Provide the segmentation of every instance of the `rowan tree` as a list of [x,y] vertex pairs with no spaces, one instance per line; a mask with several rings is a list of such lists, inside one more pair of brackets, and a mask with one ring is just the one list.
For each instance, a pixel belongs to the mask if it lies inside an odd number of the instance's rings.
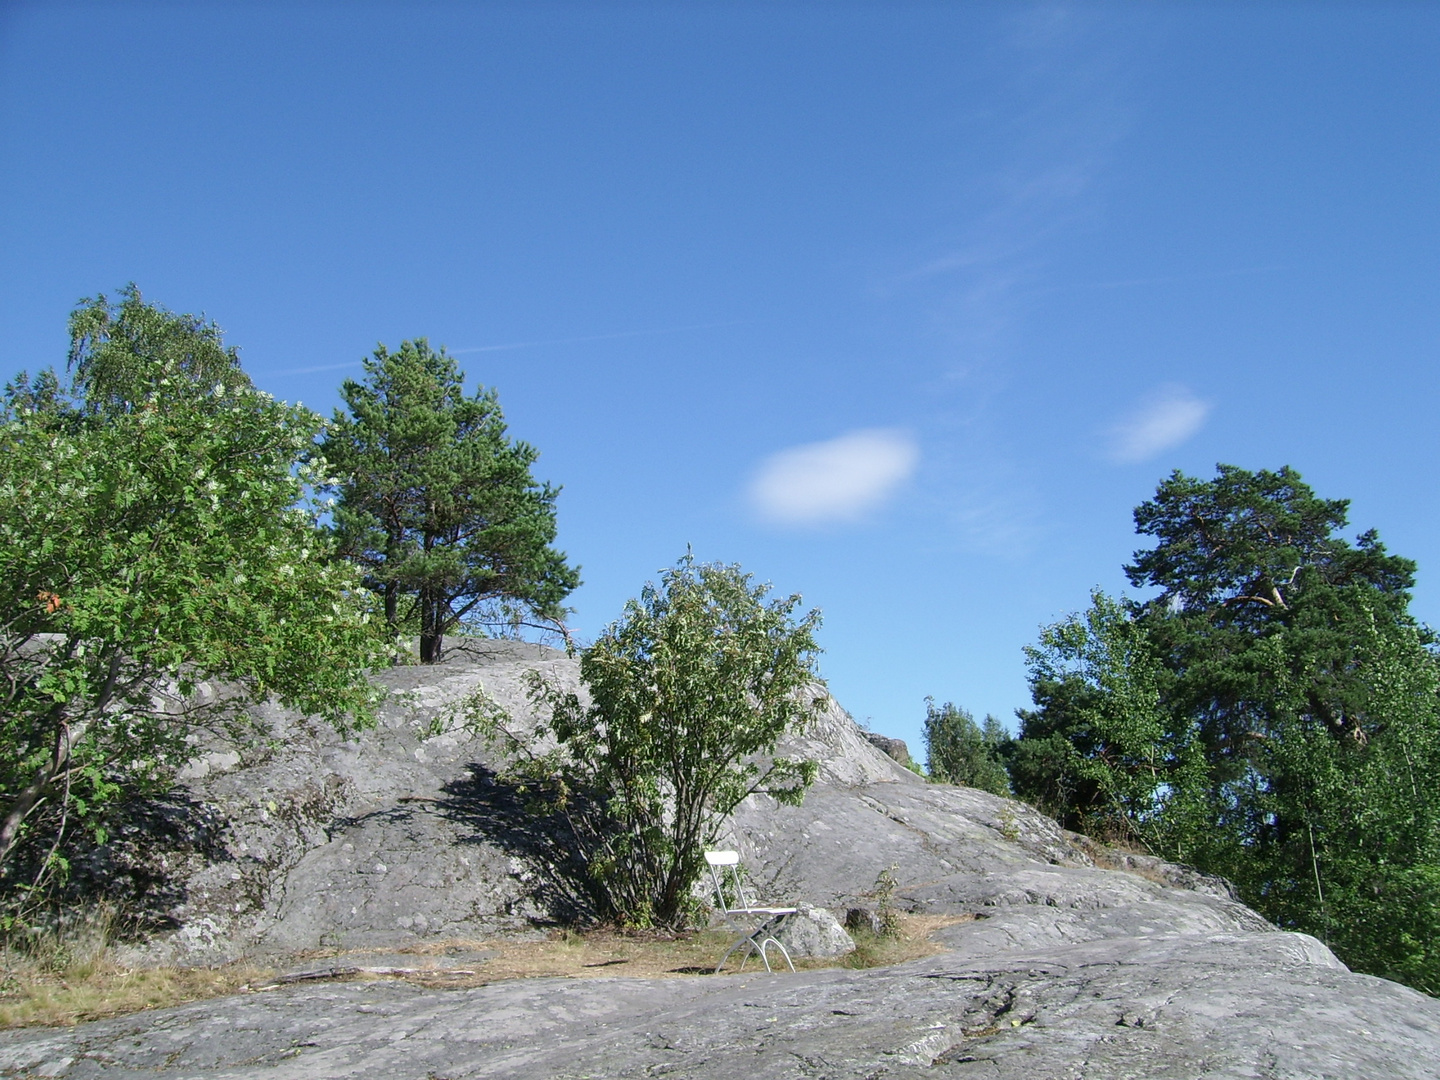
[[697,564],[688,555],[645,589],[581,656],[580,667],[589,702],[535,679],[531,689],[543,723],[525,738],[506,737],[512,777],[538,796],[537,807],[559,812],[569,827],[571,847],[582,863],[593,910],[600,919],[633,926],[682,926],[693,912],[693,887],[704,871],[703,851],[717,840],[723,822],[744,798],[758,792],[797,805],[817,773],[816,763],[773,756],[778,739],[805,728],[829,700],[816,674],[818,611],[795,618],[800,596],[768,599],[769,586],[757,586],[737,565]]
[[383,656],[383,640],[368,623],[367,597],[354,570],[335,559],[302,499],[307,473],[296,464],[320,427],[320,417],[255,390],[213,323],[146,304],[132,285],[113,303],[103,296],[82,302],[71,318],[70,384],[50,370],[7,387],[0,433],[0,884],[7,892],[26,885],[12,874],[12,856],[23,840],[40,852],[39,878],[63,869],[62,832],[75,821],[101,829],[104,804],[120,795],[164,787],[197,750],[196,733],[217,729],[248,743],[264,735],[248,705],[272,696],[345,729],[370,721],[373,695],[364,672]]

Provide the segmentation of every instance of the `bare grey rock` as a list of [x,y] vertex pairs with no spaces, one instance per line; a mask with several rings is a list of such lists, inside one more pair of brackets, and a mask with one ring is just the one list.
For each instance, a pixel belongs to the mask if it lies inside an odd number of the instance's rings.
[[931,1076],[1019,1080],[1074,1078],[1290,1078],[1294,1080],[1432,1080],[1440,1063],[1440,1004],[1395,984],[1348,973],[1317,943],[1274,931],[1233,934],[1177,934],[1001,952],[976,961],[958,952],[890,968],[662,979],[529,980],[454,991],[423,991],[402,983],[303,984],[57,1031],[23,1031],[0,1034],[0,1076],[316,1079],[320,1078],[555,1077],[853,1078]]
[[834,958],[853,952],[856,947],[854,940],[830,911],[810,904],[801,904],[795,914],[785,918],[775,933],[776,939],[781,942],[792,957]]
[[207,768],[186,782],[185,798],[227,823],[222,843],[210,845],[211,858],[186,863],[182,900],[167,912],[179,928],[131,949],[121,958],[136,962],[216,963],[239,957],[322,947],[362,948],[395,946],[435,937],[476,937],[533,930],[537,922],[567,914],[527,857],[526,812],[513,792],[494,783],[495,755],[486,742],[465,729],[454,710],[471,695],[479,692],[524,723],[529,717],[525,672],[537,668],[562,685],[575,686],[579,672],[563,653],[521,642],[476,642],[436,668],[394,668],[376,676],[390,692],[376,729],[345,741],[327,727],[275,708],[265,712],[275,738],[264,750],[241,756],[223,745],[202,758]]
[[[1106,852],[1020,804],[972,789],[928,783],[872,746],[838,706],[782,750],[818,760],[821,778],[799,808],[752,796],[734,815],[731,837],[766,900],[875,910],[878,872],[894,866],[896,908],[959,918],[938,935],[948,952],[893,968],[664,979],[534,980],[435,992],[400,983],[305,983],[56,1031],[0,1032],[0,1075],[195,1077],[746,1077],[884,1078],[911,1075],[1004,1078],[1432,1078],[1440,1075],[1440,1002],[1383,980],[1352,974],[1316,939],[1279,931],[1235,900],[1225,883],[1159,860]],[[489,748],[446,719],[457,702],[480,686],[523,724],[527,717],[523,672],[534,666],[574,685],[576,665],[556,652],[497,642],[434,669],[398,669],[381,676],[395,690],[379,729],[348,743],[295,717],[275,714],[278,743],[261,755],[212,750],[176,807],[201,807],[224,833],[174,861],[177,928],[136,955],[191,960],[335,945],[368,949],[373,957],[418,941],[530,932],[574,905],[537,823],[496,776]]]

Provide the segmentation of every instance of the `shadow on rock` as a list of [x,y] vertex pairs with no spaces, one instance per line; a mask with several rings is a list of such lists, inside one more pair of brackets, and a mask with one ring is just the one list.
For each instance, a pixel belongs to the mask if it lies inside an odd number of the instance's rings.
[[556,925],[575,925],[595,921],[596,909],[580,848],[564,815],[550,810],[484,764],[470,763],[467,776],[452,781],[443,788],[447,797],[439,802],[439,811],[471,834],[463,842],[492,844],[524,866],[519,876],[534,901]]
[[61,880],[40,873],[53,833],[42,819],[33,839],[17,851],[2,887],[13,902],[26,890],[16,883],[43,882],[43,898],[32,893],[23,902],[36,908],[29,917],[43,922],[52,919],[63,925],[107,907],[113,914],[112,933],[122,940],[138,939],[157,932],[176,929],[181,924],[174,913],[189,900],[187,882],[199,866],[230,859],[222,838],[227,824],[217,809],[179,790],[161,794],[130,797],[105,813],[103,841],[97,843],[95,831],[70,828],[58,851],[69,867]]

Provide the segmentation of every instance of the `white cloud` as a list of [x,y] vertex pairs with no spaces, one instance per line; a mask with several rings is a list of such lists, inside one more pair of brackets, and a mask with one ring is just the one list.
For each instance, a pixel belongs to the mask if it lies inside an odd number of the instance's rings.
[[913,438],[905,432],[889,429],[867,429],[850,433],[831,440],[794,447],[775,454],[762,463],[749,488],[750,501],[766,520],[786,525],[809,525],[854,520],[881,504],[896,487],[912,475],[919,460],[919,450]]
[[1145,404],[1127,419],[1109,430],[1110,458],[1119,463],[1135,463],[1148,460],[1163,451],[1179,445],[1197,433],[1203,425],[1211,409],[1211,404],[1197,397],[1184,386],[1173,385],[1162,388]]

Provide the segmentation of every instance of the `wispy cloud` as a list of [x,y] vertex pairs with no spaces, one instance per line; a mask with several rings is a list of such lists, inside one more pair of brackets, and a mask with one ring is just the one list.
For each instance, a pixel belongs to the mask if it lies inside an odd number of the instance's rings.
[[1076,290],[1105,290],[1219,280],[1237,277],[1260,275],[1282,271],[1288,268],[1283,263],[1263,266],[1234,268],[1230,269],[1186,274],[1149,276],[1124,279],[1072,283],[1053,286],[1047,291]]
[[962,174],[949,211],[926,240],[911,247],[877,284],[877,292],[930,293],[933,329],[954,345],[945,381],[973,384],[978,373],[1003,368],[1024,335],[1027,315],[1036,295],[1050,285],[1073,237],[1101,222],[1111,190],[1110,175],[1118,148],[1133,126],[1131,45],[1113,38],[1102,15],[1085,6],[1061,3],[1010,7],[1001,22],[1006,31],[991,52],[983,107],[960,108],[954,122],[977,146],[972,166]]
[[912,475],[921,457],[916,442],[908,433],[891,429],[866,429],[845,434],[835,439],[803,445],[778,452],[763,462],[750,484],[750,502],[765,520],[784,525],[812,525],[857,520],[880,505],[897,487]]
[[1159,389],[1133,413],[1107,431],[1108,457],[1118,463],[1136,463],[1148,460],[1160,453],[1184,442],[1197,433],[1204,424],[1211,410],[1211,404],[1195,396],[1188,388],[1178,385],[1169,385]]

